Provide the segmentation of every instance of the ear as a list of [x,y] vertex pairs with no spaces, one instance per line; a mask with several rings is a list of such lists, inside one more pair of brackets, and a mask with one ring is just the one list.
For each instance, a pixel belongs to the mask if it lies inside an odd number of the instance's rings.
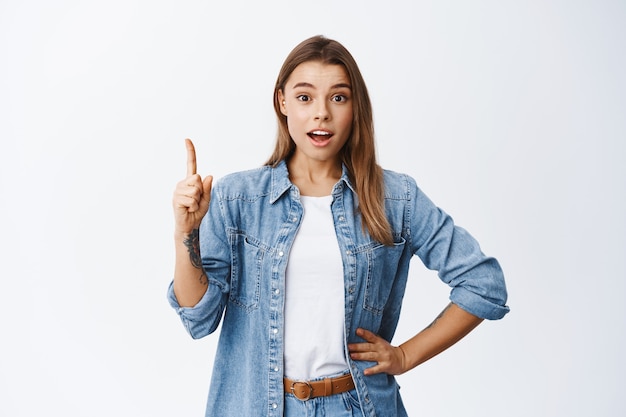
[[280,109],[281,113],[285,116],[287,116],[287,111],[285,103],[285,98],[281,89],[277,91],[277,96]]

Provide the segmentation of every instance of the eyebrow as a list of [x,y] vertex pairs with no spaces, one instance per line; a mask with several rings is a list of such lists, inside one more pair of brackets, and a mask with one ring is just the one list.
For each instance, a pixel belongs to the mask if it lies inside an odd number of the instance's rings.
[[[294,85],[293,88],[294,89],[302,87],[313,88],[313,89],[317,88],[312,84],[307,82],[301,82]],[[351,89],[351,88],[350,84],[344,83],[339,83],[332,86],[331,89],[335,89],[344,88]]]

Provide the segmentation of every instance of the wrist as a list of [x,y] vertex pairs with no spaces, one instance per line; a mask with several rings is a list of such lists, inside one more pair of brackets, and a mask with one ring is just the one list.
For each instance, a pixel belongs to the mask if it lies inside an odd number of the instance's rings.
[[189,229],[185,228],[176,228],[174,232],[174,237],[177,242],[182,242],[194,235],[197,235],[199,232],[199,228],[193,228]]
[[402,374],[409,371],[411,369],[407,362],[408,362],[406,353],[402,345],[401,345],[397,347],[397,349],[399,358],[401,366],[401,371],[400,373]]

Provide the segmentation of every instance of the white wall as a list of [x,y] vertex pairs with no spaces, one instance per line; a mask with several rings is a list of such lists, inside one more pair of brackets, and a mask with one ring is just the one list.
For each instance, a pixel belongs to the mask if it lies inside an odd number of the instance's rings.
[[[626,64],[626,3],[619,1],[405,1],[302,2],[286,1],[173,2],[132,0],[99,2],[0,1],[0,279],[2,299],[0,306],[0,416],[202,416],[217,336],[192,342],[164,299],[173,268],[171,197],[174,185],[185,173],[184,137],[196,140],[200,173],[217,175],[260,165],[269,154],[276,131],[270,96],[279,67],[291,48],[306,37],[321,33],[343,42],[358,60],[374,101],[380,162],[386,167],[412,174],[429,196],[479,239],[485,251],[499,258],[507,275],[512,312],[502,321],[485,323],[459,345],[399,379],[410,415],[447,416],[613,416],[626,414],[622,397],[626,322],[625,212]],[[432,320],[446,302],[447,288],[416,261],[396,341],[400,343]]]

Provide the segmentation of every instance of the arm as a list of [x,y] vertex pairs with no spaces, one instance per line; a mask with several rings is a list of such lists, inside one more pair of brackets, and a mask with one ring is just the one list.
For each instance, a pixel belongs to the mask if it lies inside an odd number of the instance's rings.
[[440,353],[456,343],[482,322],[482,319],[467,312],[451,302],[429,326],[407,341],[396,348],[384,339],[367,330],[358,328],[356,334],[364,339],[366,343],[355,343],[348,346],[352,359],[377,362],[377,365],[365,370],[364,375],[370,375],[383,372],[394,375],[403,374]]
[[354,360],[371,360],[379,363],[367,370],[366,374],[385,372],[391,374],[399,374],[409,370],[433,357],[456,343],[485,319],[495,320],[502,318],[509,310],[505,304],[507,296],[503,275],[498,262],[493,258],[485,256],[481,251],[477,241],[463,229],[455,226],[452,218],[433,204],[417,187],[413,179],[409,178],[409,186],[412,203],[407,217],[409,220],[411,253],[418,255],[427,268],[438,271],[439,278],[452,288],[450,296],[451,302],[443,311],[428,327],[398,347],[393,347],[384,339],[365,329],[357,329],[356,334],[365,340],[365,343],[355,343],[348,346]]
[[178,183],[174,192],[173,203],[175,222],[175,231],[174,235],[176,256],[175,261],[174,281],[173,286],[176,297],[181,307],[192,307],[202,298],[207,289],[208,281],[201,262],[199,244],[199,227],[203,217],[208,211],[212,181],[212,177],[208,176],[203,180],[196,172],[196,160],[195,149],[192,142],[188,138],[186,142],[187,152],[187,177]]

